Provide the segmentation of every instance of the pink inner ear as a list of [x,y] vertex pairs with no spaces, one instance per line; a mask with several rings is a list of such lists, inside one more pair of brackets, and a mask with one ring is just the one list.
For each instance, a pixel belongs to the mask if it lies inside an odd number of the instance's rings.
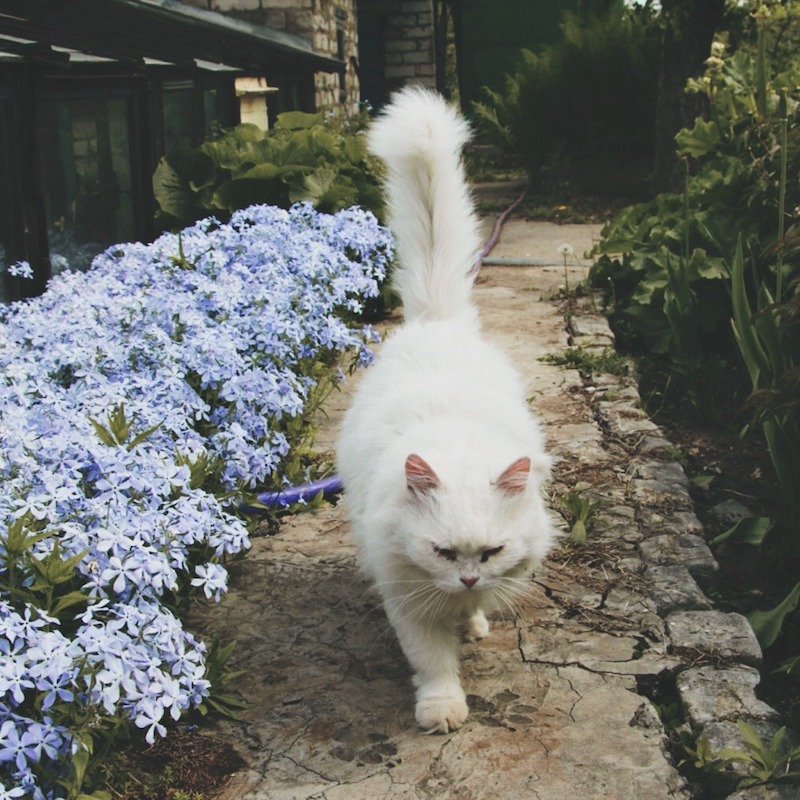
[[522,492],[526,487],[531,466],[531,460],[527,457],[522,457],[514,462],[505,470],[497,481],[496,486],[503,491],[509,494],[516,494]]
[[416,454],[408,455],[405,464],[405,472],[408,489],[415,492],[424,492],[436,489],[440,484],[439,478],[434,471],[426,461]]

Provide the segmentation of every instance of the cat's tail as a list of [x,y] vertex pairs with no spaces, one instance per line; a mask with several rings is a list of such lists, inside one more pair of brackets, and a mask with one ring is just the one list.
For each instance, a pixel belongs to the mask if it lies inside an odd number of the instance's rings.
[[466,121],[435,92],[408,86],[392,97],[391,102],[368,131],[369,149],[386,163],[387,170],[386,187],[389,224],[397,241],[398,265],[394,277],[394,286],[401,296],[406,320],[419,318],[437,320],[475,314],[471,299],[473,270],[480,246],[478,223],[461,162],[461,151],[470,134]]

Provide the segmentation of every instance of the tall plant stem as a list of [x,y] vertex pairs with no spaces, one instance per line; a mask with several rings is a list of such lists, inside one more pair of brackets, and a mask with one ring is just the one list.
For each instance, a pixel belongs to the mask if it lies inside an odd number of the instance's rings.
[[767,113],[767,79],[766,56],[766,40],[765,21],[761,17],[757,15],[757,50],[756,73],[756,104],[758,112],[762,118],[765,118]]
[[780,93],[779,104],[779,112],[781,119],[781,130],[780,134],[781,145],[778,208],[778,239],[777,264],[776,303],[780,303],[782,298],[783,268],[783,255],[785,227],[785,205],[787,181],[788,147],[788,108],[786,90],[782,89]]

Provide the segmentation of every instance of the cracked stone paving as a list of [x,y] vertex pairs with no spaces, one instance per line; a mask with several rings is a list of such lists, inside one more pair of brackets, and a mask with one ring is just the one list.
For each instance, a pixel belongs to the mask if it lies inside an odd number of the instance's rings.
[[[462,672],[471,712],[464,728],[445,736],[425,736],[416,728],[409,668],[374,594],[358,572],[342,499],[336,505],[286,519],[276,535],[255,537],[252,552],[237,568],[228,597],[218,606],[198,610],[192,623],[205,635],[237,640],[234,669],[245,671],[239,687],[253,706],[239,720],[217,723],[248,765],[235,775],[222,796],[226,800],[488,799],[689,800],[687,787],[671,761],[659,715],[642,690],[679,664],[667,637],[665,617],[695,609],[691,575],[713,569],[703,552],[677,565],[668,547],[650,543],[652,576],[642,570],[642,523],[681,525],[677,535],[695,544],[697,530],[682,471],[663,455],[668,444],[640,410],[632,378],[610,376],[582,377],[577,371],[539,360],[574,345],[604,349],[614,341],[591,296],[579,300],[567,325],[563,295],[564,267],[556,248],[567,241],[579,255],[590,248],[600,226],[509,222],[493,256],[535,260],[535,266],[484,266],[475,289],[487,335],[507,349],[527,381],[532,406],[542,419],[556,463],[551,502],[575,489],[602,503],[585,546],[557,549],[531,582],[531,592],[511,611],[494,615],[488,639],[463,646]],[[348,397],[347,388],[330,399],[318,446],[330,449]],[[586,265],[568,264],[570,287],[586,277]],[[659,573],[677,567],[691,585]],[[392,319],[379,326],[383,333],[398,321]]]

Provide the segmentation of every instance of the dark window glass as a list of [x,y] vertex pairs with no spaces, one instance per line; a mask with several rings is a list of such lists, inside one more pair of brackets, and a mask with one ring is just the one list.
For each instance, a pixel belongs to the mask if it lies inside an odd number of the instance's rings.
[[133,240],[134,231],[128,110],[127,99],[120,97],[66,98],[42,100],[40,107],[41,131],[45,169],[45,203],[50,258],[54,273],[69,269],[86,269],[95,255],[113,243]]
[[197,144],[195,140],[196,136],[194,102],[194,88],[191,81],[169,83],[164,85],[163,96],[163,107],[165,143],[165,155],[169,158],[170,156],[190,148]]
[[204,131],[205,139],[211,139],[219,133],[221,126],[218,111],[218,93],[216,89],[206,89],[203,93],[203,109]]
[[[12,261],[10,252],[10,214],[8,192],[11,183],[11,179],[7,155],[10,150],[9,139],[6,121],[9,117],[8,113],[1,113],[0,118],[0,274],[0,302],[5,302],[9,299],[6,295],[6,285],[9,279],[5,274],[6,269]],[[6,112],[3,102],[0,100],[0,112]]]

